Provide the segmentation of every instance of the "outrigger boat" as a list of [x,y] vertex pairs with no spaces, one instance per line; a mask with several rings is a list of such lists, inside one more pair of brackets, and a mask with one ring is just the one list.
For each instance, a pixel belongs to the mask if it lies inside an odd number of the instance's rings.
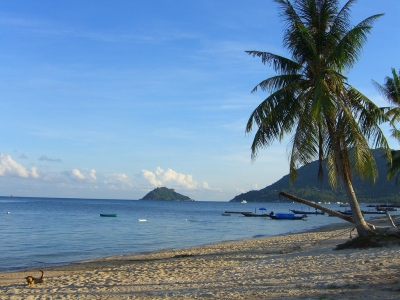
[[270,217],[270,215],[268,214],[261,214],[246,212],[242,212],[242,216],[243,215],[246,217]]
[[[361,212],[363,215],[368,214],[379,214],[383,215],[387,213],[384,211],[369,211],[361,210]],[[347,210],[343,211],[336,211],[338,212],[345,215],[350,216],[352,216],[352,211],[350,210]]]
[[386,212],[384,211],[366,211],[362,210],[362,212],[361,210],[362,214],[380,214],[384,215],[382,214],[386,215]]
[[269,215],[271,219],[280,220],[304,220],[307,216],[308,215],[296,216],[294,215],[296,214],[290,214],[279,213],[275,214],[271,214]]
[[310,212],[302,211],[295,210],[291,210],[290,211],[294,213],[292,214],[300,214],[304,215],[305,213],[305,215],[312,214],[318,215],[319,214],[323,215],[326,213],[322,211],[308,211]]

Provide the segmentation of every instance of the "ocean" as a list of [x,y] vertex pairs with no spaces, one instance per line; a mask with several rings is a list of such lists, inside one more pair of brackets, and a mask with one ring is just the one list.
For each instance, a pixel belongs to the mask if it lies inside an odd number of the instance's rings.
[[[265,208],[267,212],[288,213],[289,209],[306,210],[314,210],[298,203],[249,203],[245,204],[228,202],[200,201],[190,202],[158,201],[48,198],[13,197],[0,197],[0,272],[4,272],[62,265],[105,257],[165,250],[180,249],[225,241],[230,241],[273,236],[304,231],[335,223],[342,223],[346,221],[324,215],[309,215],[305,221],[272,220],[268,218],[251,218],[236,214],[229,216],[221,215],[226,211],[245,211],[262,213],[258,208]],[[330,204],[329,208],[343,210],[338,204]],[[100,217],[100,214],[117,214],[117,217]],[[144,218],[145,222],[138,221]]]

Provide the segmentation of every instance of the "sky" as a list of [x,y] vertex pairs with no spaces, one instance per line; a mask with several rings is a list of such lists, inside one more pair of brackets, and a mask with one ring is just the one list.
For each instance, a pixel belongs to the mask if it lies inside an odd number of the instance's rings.
[[[0,195],[72,198],[140,199],[156,187],[167,187],[198,201],[227,201],[244,192],[261,189],[281,179],[289,170],[287,151],[289,138],[260,151],[256,160],[251,160],[251,146],[254,132],[246,135],[245,128],[248,118],[257,105],[268,96],[265,92],[250,93],[252,89],[264,79],[274,75],[273,69],[244,52],[248,50],[266,51],[290,57],[282,45],[282,23],[279,17],[277,4],[270,0],[192,0],[150,0],[146,1],[64,0],[14,1],[0,1],[0,99],[1,103],[0,134]],[[383,84],[385,77],[391,75],[391,68],[400,69],[400,30],[398,24],[400,0],[360,0],[352,7],[351,20],[354,25],[371,15],[385,13],[374,25],[359,61],[346,74],[350,83],[381,106],[387,105],[372,84],[372,79]],[[391,139],[388,127],[383,127],[392,148],[399,149],[399,143]]]

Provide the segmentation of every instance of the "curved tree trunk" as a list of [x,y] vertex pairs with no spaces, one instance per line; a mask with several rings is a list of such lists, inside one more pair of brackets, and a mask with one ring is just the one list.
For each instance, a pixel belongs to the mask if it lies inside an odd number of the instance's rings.
[[[279,196],[283,196],[289,199],[309,206],[318,209],[336,217],[340,218],[344,220],[352,223],[355,224],[353,217],[342,214],[341,213],[323,206],[311,201],[303,199],[283,191],[279,191]],[[370,224],[369,224],[364,221],[366,225],[367,226],[371,226],[369,227],[374,228],[374,226]]]
[[362,213],[355,194],[351,181],[348,177],[348,174],[345,174],[346,178],[342,178],[344,179],[342,181],[348,198],[352,213],[352,216],[359,236],[365,236],[370,235],[371,231],[366,222]]
[[[349,159],[347,155],[349,150],[344,147],[344,150],[342,150],[341,143],[341,137],[335,129],[334,123],[328,118],[327,123],[328,131],[330,138],[334,157],[335,165],[337,169],[337,173],[342,181],[351,209],[352,213],[352,217],[358,233],[358,235],[362,237],[367,236],[371,233],[371,231],[366,222],[363,216],[356,197],[352,184],[350,172],[350,164]],[[345,156],[341,151],[347,152]]]

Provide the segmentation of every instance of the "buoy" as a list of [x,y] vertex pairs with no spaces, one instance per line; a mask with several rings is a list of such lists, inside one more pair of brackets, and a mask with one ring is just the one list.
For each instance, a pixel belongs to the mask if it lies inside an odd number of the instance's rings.
[[7,214],[10,214],[10,212],[7,212]]

